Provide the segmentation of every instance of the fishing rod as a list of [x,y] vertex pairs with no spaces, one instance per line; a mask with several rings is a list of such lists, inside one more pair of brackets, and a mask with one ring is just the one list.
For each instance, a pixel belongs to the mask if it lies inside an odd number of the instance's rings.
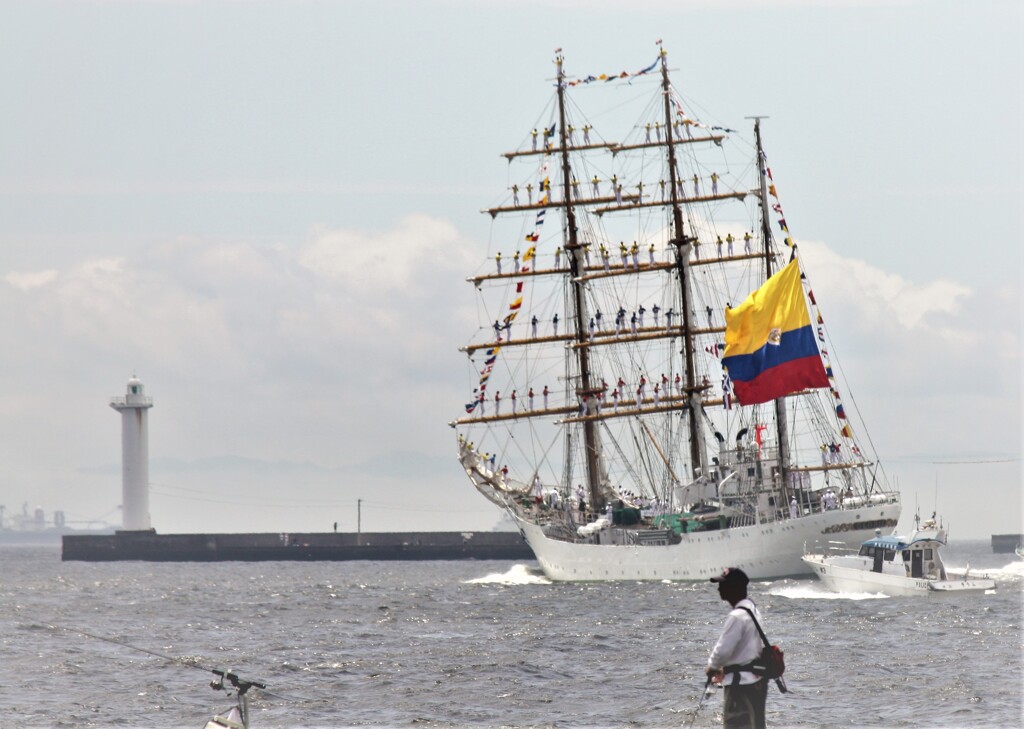
[[211,672],[214,670],[198,664],[187,662],[180,658],[166,655],[152,650],[133,645],[123,641],[105,636],[94,634],[78,628],[72,628],[51,624],[44,624],[45,627],[51,630],[82,635],[97,640],[128,648],[132,650],[146,654],[183,665],[187,667],[203,670],[205,672]]
[[77,634],[97,640],[113,644],[188,667],[214,674],[217,678],[209,684],[215,691],[223,691],[231,697],[231,691],[225,687],[225,682],[234,688],[237,707],[237,712],[232,716],[234,709],[226,717],[216,716],[208,723],[206,727],[224,727],[237,726],[248,727],[248,690],[256,688],[271,696],[275,696],[267,691],[265,683],[243,678],[233,671],[210,667],[202,664],[186,661],[178,657],[171,656],[106,636],[94,634],[84,630],[51,624],[43,624],[50,630]]
[[699,702],[691,717],[685,729],[691,729],[695,720],[703,705],[705,700],[710,694],[712,691],[712,677],[709,675],[703,688]]
[[79,634],[94,639],[120,646],[192,668],[217,675],[222,679],[227,679],[231,685],[241,689],[244,685],[245,690],[256,688],[265,689],[266,685],[260,682],[241,679],[235,672],[210,667],[141,647],[116,639],[105,636],[94,634],[78,628],[72,628],[50,624],[44,624],[48,629]]

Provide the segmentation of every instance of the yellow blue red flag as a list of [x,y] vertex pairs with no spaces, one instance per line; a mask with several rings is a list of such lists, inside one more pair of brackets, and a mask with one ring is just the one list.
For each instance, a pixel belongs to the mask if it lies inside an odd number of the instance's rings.
[[815,336],[803,293],[797,259],[793,259],[790,263],[770,278],[738,307],[726,310],[725,352],[722,363],[727,369],[736,399],[743,405],[763,403],[808,388],[829,387],[828,378],[815,342]]

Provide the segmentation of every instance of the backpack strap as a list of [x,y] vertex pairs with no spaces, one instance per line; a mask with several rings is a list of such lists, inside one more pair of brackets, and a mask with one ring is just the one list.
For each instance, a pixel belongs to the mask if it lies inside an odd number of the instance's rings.
[[[765,669],[759,658],[754,660],[744,664],[732,664],[728,665],[723,668],[724,673],[733,673],[733,685],[738,685],[739,679],[739,672],[744,671],[749,672],[762,677]],[[763,641],[766,647],[770,645],[753,612],[747,607],[738,607],[749,614]]]
[[752,610],[746,607],[740,606],[738,608],[748,613],[752,620],[765,646],[770,649],[771,645],[764,632],[757,620]]
[[[740,606],[737,608],[743,610],[749,614],[765,646],[769,650],[773,649],[763,630],[759,624],[752,610],[746,607]],[[774,679],[781,693],[788,693],[788,688],[782,677]],[[731,667],[735,670],[751,670],[746,667],[751,664],[747,664],[744,666],[734,666],[726,667],[726,671]],[[752,663],[761,663],[756,658]],[[737,671],[735,682],[738,682],[738,673]]]
[[748,672],[760,677],[764,675],[764,665],[757,659],[744,664],[731,664],[723,667],[723,673],[728,674],[733,674],[733,678],[732,685],[739,685],[740,672]]

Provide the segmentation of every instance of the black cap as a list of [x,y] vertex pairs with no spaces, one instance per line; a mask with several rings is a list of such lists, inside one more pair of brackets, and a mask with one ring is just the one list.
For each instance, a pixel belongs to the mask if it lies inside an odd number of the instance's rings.
[[710,582],[730,584],[744,587],[748,585],[749,579],[744,571],[737,568],[727,568],[720,576],[710,578]]

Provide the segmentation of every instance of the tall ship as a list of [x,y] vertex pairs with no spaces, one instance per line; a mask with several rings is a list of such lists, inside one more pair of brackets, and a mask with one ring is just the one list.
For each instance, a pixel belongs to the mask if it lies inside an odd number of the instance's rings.
[[637,580],[703,580],[733,565],[756,580],[809,573],[801,558],[810,545],[838,542],[854,549],[876,532],[894,529],[902,512],[898,491],[888,486],[830,348],[824,317],[789,230],[761,138],[761,118],[750,117],[751,136],[709,121],[671,85],[667,53],[659,42],[656,61],[638,71],[569,76],[560,50],[556,51],[552,98],[514,150],[503,154],[508,164],[507,188],[486,212],[492,219],[491,247],[470,280],[482,323],[466,347],[470,383],[463,412],[454,422],[460,462],[475,489],[512,517],[548,578],[560,581]]

